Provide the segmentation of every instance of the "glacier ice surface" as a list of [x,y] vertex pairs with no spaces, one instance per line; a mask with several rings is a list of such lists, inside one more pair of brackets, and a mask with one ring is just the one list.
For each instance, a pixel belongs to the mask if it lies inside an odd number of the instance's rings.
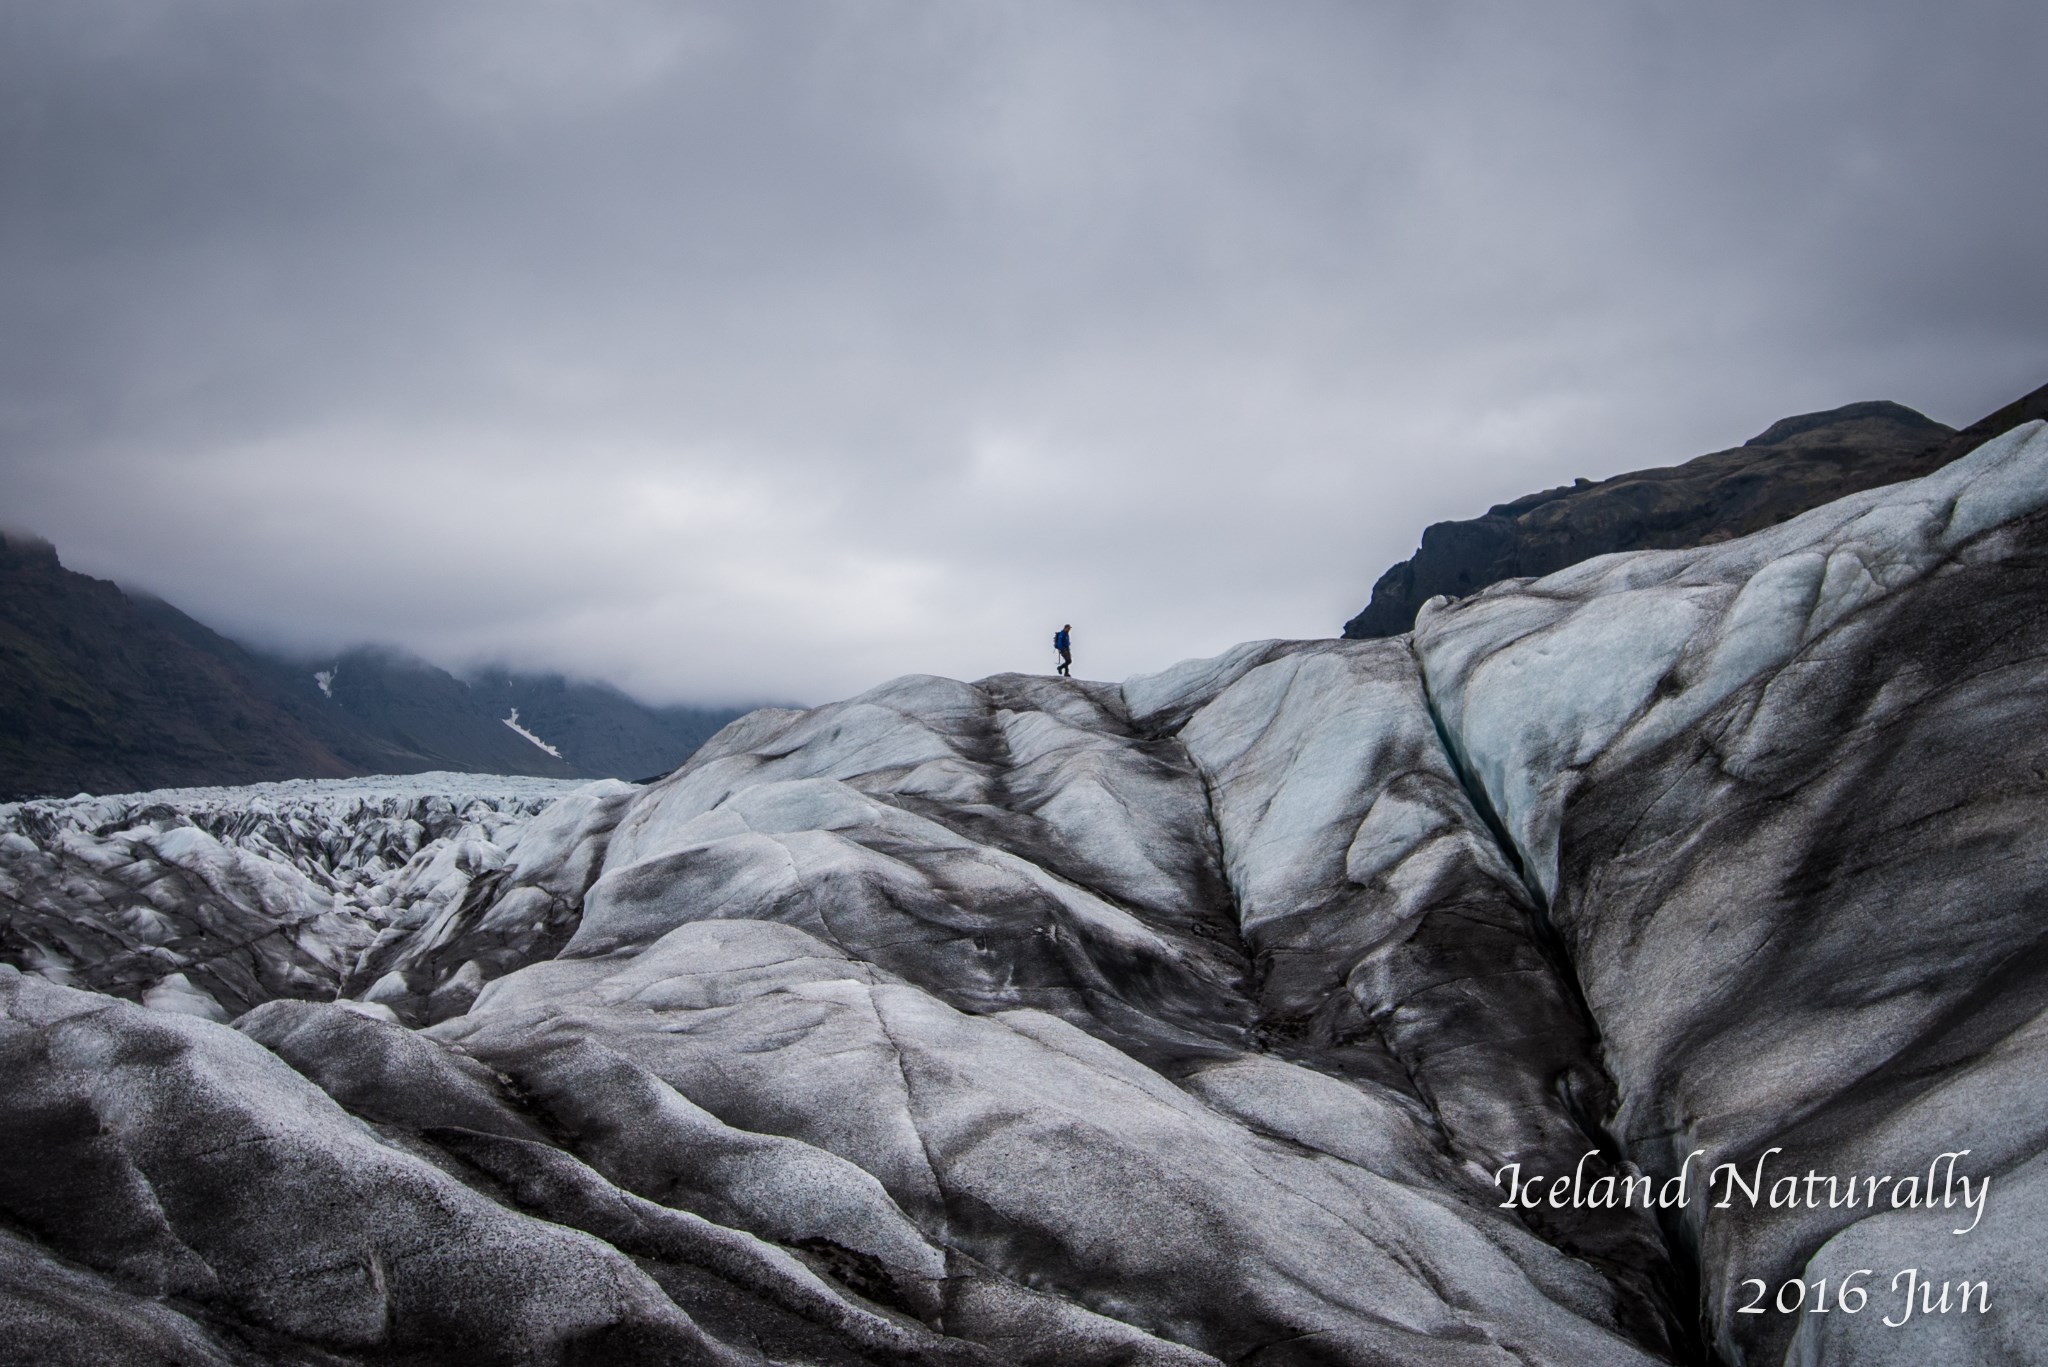
[[[1857,495],[1738,542],[1601,559],[1426,608],[1409,638],[1255,643],[1119,685],[1009,674],[971,683],[911,675],[828,707],[751,713],[649,787],[447,775],[74,799],[0,807],[0,971],[0,1126],[21,1161],[0,1177],[0,1308],[57,1351],[234,1362],[253,1341],[282,1361],[1328,1363],[1884,1362],[2043,1361],[2048,1049],[2048,731],[2048,435],[2033,423],[1921,481]],[[1585,1206],[1504,1211],[1494,1171],[1670,1179],[1692,1150],[1747,1163],[1776,1145],[1799,1173],[1904,1173],[1951,1149],[1995,1182],[1982,1226],[1959,1239],[1940,1213],[1712,1205],[1702,1182],[1670,1217]],[[1986,1316],[1739,1315],[1744,1278],[1836,1277],[1861,1265],[1993,1277]]]

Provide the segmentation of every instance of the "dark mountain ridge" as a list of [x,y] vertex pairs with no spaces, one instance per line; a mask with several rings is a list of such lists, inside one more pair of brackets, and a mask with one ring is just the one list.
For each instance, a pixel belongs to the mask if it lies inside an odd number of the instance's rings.
[[246,651],[165,605],[149,613],[115,585],[64,569],[50,543],[13,533],[0,535],[0,798],[211,783],[234,784],[288,776],[329,777],[367,772],[336,753],[298,721],[261,679],[262,668]]
[[2028,420],[2048,416],[2048,386],[2044,386],[1959,432],[1893,401],[1870,401],[1782,419],[1742,445],[1680,463],[1552,489],[1496,505],[1478,518],[1434,524],[1425,530],[1416,554],[1387,570],[1374,585],[1368,606],[1344,625],[1344,638],[1388,637],[1411,629],[1421,604],[1434,596],[1462,597],[1502,580],[1544,575],[1617,550],[1692,548],[1747,535],[1854,492],[1924,476]]
[[743,708],[650,707],[607,685],[494,668],[469,681],[395,650],[363,646],[324,660],[297,660],[243,647],[163,601],[66,569],[50,542],[19,533],[0,533],[0,799],[439,770],[540,776],[642,779],[670,771]]

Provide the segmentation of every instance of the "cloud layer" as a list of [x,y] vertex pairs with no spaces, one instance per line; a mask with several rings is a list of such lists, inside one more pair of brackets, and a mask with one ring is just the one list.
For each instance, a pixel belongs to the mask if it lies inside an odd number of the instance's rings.
[[1823,5],[1188,3],[731,3],[397,0],[26,0],[0,19],[0,520],[50,535],[73,566],[153,589],[231,633],[311,651],[388,639],[450,664],[493,658],[611,678],[656,699],[830,698],[913,669],[961,676],[1050,666],[1051,629],[1074,621],[1078,673],[1110,679],[1257,636],[1333,634],[1426,524],[1548,485],[1731,446],[1785,414],[1887,396],[1961,424],[2048,378],[2048,100],[2037,72],[2048,12],[2013,3]]

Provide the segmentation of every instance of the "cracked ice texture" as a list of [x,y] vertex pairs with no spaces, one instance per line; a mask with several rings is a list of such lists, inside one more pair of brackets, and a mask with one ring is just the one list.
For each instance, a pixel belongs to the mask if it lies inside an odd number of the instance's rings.
[[276,996],[333,997],[383,930],[410,938],[465,898],[479,875],[504,867],[526,821],[568,793],[624,793],[628,786],[444,773],[385,778],[292,781],[239,788],[200,788],[0,804],[0,953],[55,980],[138,998],[152,991],[201,1015],[235,1013]]

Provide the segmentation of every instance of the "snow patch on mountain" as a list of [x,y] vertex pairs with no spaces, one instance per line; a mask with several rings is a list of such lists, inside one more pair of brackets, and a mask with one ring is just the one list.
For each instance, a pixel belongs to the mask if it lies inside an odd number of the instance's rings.
[[502,719],[503,724],[528,741],[551,756],[558,759],[562,757],[558,748],[546,742],[519,723],[518,709],[514,706],[506,718]]

